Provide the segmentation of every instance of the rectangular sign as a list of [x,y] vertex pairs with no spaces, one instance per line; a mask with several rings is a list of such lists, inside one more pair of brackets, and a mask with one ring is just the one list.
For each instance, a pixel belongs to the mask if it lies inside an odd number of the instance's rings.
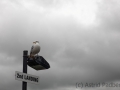
[[39,77],[37,76],[24,73],[16,71],[15,72],[15,79],[21,81],[29,82],[30,83],[39,84]]

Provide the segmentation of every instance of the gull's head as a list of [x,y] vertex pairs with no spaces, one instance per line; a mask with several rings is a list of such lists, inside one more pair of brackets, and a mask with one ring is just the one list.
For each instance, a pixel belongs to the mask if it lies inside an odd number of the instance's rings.
[[39,43],[39,41],[36,41],[36,43]]

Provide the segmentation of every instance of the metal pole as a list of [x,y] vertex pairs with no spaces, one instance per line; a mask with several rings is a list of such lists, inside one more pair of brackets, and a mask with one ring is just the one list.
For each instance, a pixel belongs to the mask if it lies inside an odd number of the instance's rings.
[[[25,50],[23,52],[23,73],[27,73],[27,60],[28,52],[29,51]],[[24,82],[23,80],[22,85],[22,90],[27,90],[27,82]]]

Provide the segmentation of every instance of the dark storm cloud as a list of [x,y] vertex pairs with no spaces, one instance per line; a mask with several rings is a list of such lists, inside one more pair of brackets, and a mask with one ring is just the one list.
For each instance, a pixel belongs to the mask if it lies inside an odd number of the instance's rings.
[[[50,90],[60,90],[64,88],[68,88],[76,89],[75,85],[77,81],[78,82],[100,82],[119,81],[120,71],[119,72],[120,65],[119,67],[120,42],[119,44],[120,38],[120,33],[118,32],[120,28],[119,25],[119,3],[116,3],[117,0],[113,1],[114,0],[106,1],[102,2],[97,5],[99,5],[98,12],[96,17],[96,21],[98,24],[98,26],[84,27],[79,23],[75,19],[73,16],[65,16],[61,14],[56,14],[57,11],[51,11],[61,5],[62,5],[63,1],[49,0],[45,1],[41,0],[37,1],[16,1],[13,0],[9,1],[1,1],[0,10],[1,10],[0,17],[1,21],[0,22],[0,50],[1,68],[0,70],[2,74],[0,78],[2,81],[0,83],[0,89],[3,90],[3,89],[20,90],[21,82],[14,80],[14,75],[15,71],[22,71],[22,54],[23,50],[30,50],[33,41],[39,40],[41,47],[40,54],[50,63],[51,67],[49,70],[42,71],[38,72],[32,69],[33,68],[28,68],[28,73],[40,76],[40,85],[28,84],[28,88],[32,90],[34,89],[37,90],[41,89]],[[100,90],[107,90],[102,88],[94,88]],[[7,78],[7,82],[3,79],[3,78]],[[35,2],[32,5],[31,2]],[[9,75],[6,73],[10,73]],[[113,4],[114,1],[114,6]]]

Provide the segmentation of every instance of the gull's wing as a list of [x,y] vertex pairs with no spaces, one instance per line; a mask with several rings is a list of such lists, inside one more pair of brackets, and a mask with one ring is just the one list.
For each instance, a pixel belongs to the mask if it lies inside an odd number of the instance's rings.
[[31,48],[30,54],[30,56],[33,50],[34,46],[33,44]]

